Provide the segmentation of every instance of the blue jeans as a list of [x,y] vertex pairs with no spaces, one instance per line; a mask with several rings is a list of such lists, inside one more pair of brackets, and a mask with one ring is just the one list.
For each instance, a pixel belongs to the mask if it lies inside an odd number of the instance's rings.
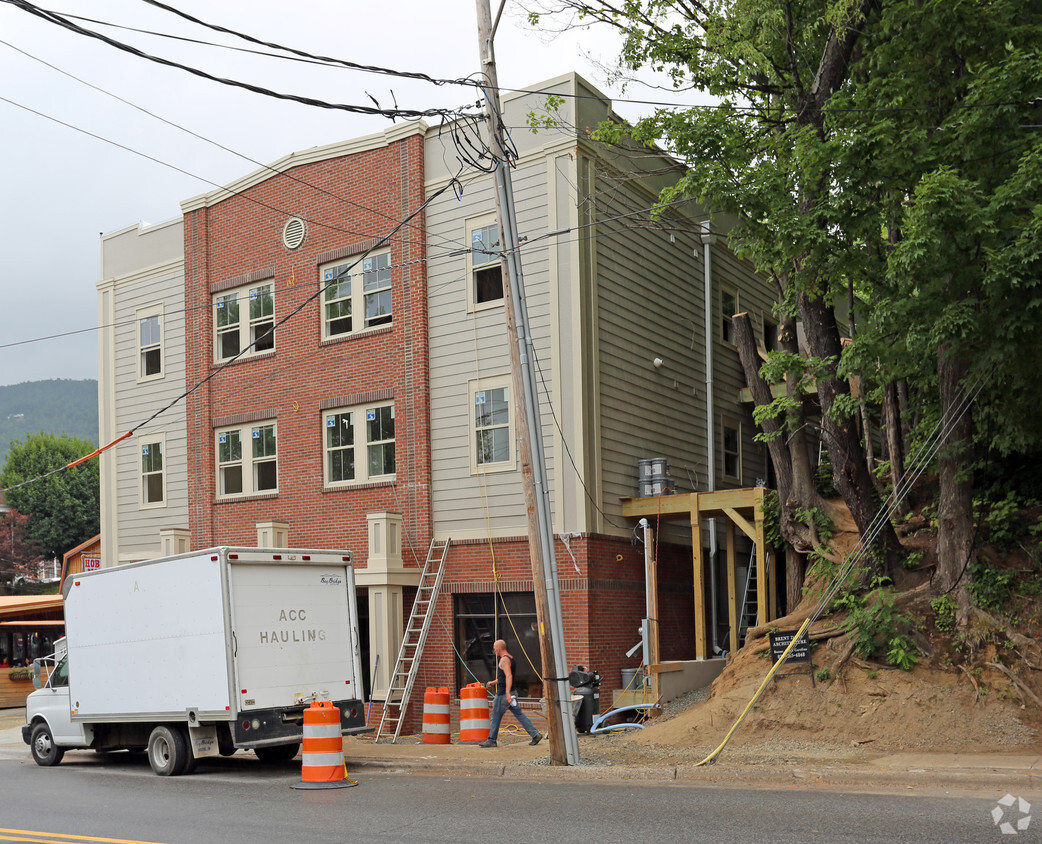
[[490,719],[490,726],[489,741],[496,741],[501,720],[508,709],[532,738],[541,735],[535,728],[529,719],[517,704],[510,704],[504,694],[495,694]]

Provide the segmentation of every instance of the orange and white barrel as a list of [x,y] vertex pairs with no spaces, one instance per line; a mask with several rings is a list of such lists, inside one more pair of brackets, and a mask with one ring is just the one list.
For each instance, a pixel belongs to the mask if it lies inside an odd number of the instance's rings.
[[450,744],[451,738],[450,713],[450,697],[448,688],[439,688],[429,687],[425,690],[421,742],[431,744]]
[[347,779],[343,751],[343,738],[341,724],[340,710],[328,701],[315,701],[303,712],[302,775],[302,781],[292,787],[302,789],[318,789],[341,788],[357,784]]
[[478,681],[467,685],[460,689],[460,743],[471,743],[484,741],[488,739],[491,725],[487,692],[483,684]]

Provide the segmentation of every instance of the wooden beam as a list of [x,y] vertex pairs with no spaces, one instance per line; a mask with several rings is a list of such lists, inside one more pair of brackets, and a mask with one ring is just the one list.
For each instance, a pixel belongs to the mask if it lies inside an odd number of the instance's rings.
[[765,624],[774,619],[774,603],[772,582],[768,583],[766,552],[766,543],[764,535],[762,508],[757,508],[756,513],[756,533],[754,537],[757,572],[757,590],[758,624]]
[[683,670],[685,664],[681,661],[672,661],[670,662],[648,665],[649,673],[656,674],[666,673]]
[[[659,611],[657,575],[657,561],[654,556],[654,550],[656,546],[654,530],[649,530],[647,534],[649,547],[645,547],[646,574],[650,599],[650,613],[648,621],[649,652],[648,666],[658,664],[660,659],[660,628],[658,618]],[[659,677],[656,673],[651,675],[651,690],[653,699],[657,701],[661,698],[661,685]],[[653,710],[656,716],[661,715],[662,710]]]
[[753,526],[740,514],[732,508],[724,508],[724,514],[735,524],[754,542],[756,541],[756,532]]
[[669,495],[621,499],[622,513],[624,517],[654,519],[660,517],[664,519],[671,519],[686,518],[690,516],[692,506],[690,499],[693,494]]

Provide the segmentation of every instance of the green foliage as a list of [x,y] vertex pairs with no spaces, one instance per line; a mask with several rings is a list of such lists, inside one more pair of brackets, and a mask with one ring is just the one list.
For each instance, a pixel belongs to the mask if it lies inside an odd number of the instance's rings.
[[919,661],[916,655],[918,650],[912,641],[906,636],[900,634],[889,640],[887,654],[887,663],[906,671],[911,670]]
[[823,667],[817,671],[815,675],[817,680],[820,682],[824,682],[830,679],[831,675],[829,668]]
[[[29,515],[29,533],[42,552],[49,556],[60,557],[68,550],[98,534],[100,530],[100,489],[98,460],[93,460],[42,478],[94,450],[92,443],[63,435],[59,436],[41,433],[13,443],[2,473],[2,482],[8,502],[18,510]],[[35,481],[24,486],[16,486],[31,479]]]
[[526,123],[530,128],[533,134],[537,134],[541,130],[548,130],[558,127],[563,119],[559,111],[565,102],[564,98],[552,94],[546,96],[542,112],[529,111],[526,117]]
[[921,565],[924,555],[922,551],[915,551],[907,553],[901,565],[907,570],[915,570]]
[[68,435],[88,440],[96,444],[98,433],[98,406],[97,381],[59,379],[28,382],[0,387],[0,467],[4,464],[12,440],[25,438],[29,432],[40,431]]
[[784,538],[781,532],[781,510],[780,503],[776,490],[765,490],[762,505],[762,511],[764,518],[764,528],[765,538],[768,544],[779,551],[788,547],[788,543]]
[[819,494],[826,498],[834,497],[838,494],[834,485],[832,464],[827,451],[822,451],[821,458],[814,471],[814,477],[815,485]]
[[976,557],[970,564],[971,581],[968,586],[968,590],[977,606],[987,610],[1000,611],[1007,605],[1013,594],[1013,588],[1016,582],[1016,572],[992,566],[983,557]]
[[957,609],[957,604],[949,595],[944,595],[931,601],[931,606],[935,614],[935,624],[938,630],[948,632],[953,630],[955,626],[955,616]]
[[1024,525],[1020,517],[1020,505],[1014,492],[1009,492],[1004,498],[991,502],[987,507],[987,512],[984,517],[987,539],[994,544],[1006,548],[1014,547],[1024,531]]
[[893,593],[886,589],[886,579],[875,578],[867,595],[848,590],[842,593],[833,601],[833,609],[847,614],[839,627],[846,632],[854,643],[854,652],[864,658],[871,658],[885,652],[889,663],[907,670],[918,662],[914,656],[915,646],[899,628],[910,624],[910,618],[896,608]]
[[827,511],[822,508],[807,508],[797,507],[795,512],[796,518],[802,521],[813,525],[819,537],[822,541],[827,541],[833,537],[835,528],[831,518]]

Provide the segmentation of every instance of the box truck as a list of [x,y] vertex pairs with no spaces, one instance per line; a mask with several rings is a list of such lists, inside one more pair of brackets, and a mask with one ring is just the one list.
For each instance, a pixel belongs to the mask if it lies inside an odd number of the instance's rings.
[[23,738],[39,766],[57,765],[68,748],[146,752],[153,771],[165,777],[193,772],[199,758],[250,749],[263,761],[286,761],[296,756],[303,734],[303,711],[314,700],[332,701],[340,710],[343,734],[365,732],[354,574],[350,552],[219,547],[69,576],[64,585],[66,637],[45,685],[28,696]]

